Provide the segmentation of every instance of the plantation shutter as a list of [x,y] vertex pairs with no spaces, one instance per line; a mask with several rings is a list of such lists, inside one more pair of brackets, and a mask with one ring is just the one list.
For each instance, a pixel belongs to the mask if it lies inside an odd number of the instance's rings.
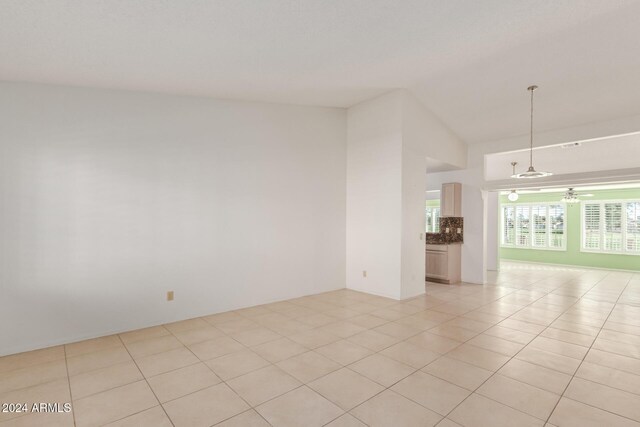
[[630,252],[640,253],[640,202],[628,202],[626,206],[626,250]]
[[547,237],[547,206],[532,206],[532,217],[533,233],[532,237],[533,239],[532,243],[534,247],[546,247]]
[[530,206],[516,206],[516,246],[521,246],[526,247],[530,246]]
[[501,205],[501,245],[507,247],[538,249],[564,250],[566,246],[566,226],[565,222],[566,216],[565,205],[560,203],[510,204]]
[[589,204],[585,203],[583,211],[583,248],[587,250],[596,250],[600,249],[600,237],[601,233],[600,220],[600,204]]
[[604,238],[604,249],[607,251],[617,252],[622,250],[622,234],[623,230],[622,225],[622,203],[604,203],[604,223],[605,227]]
[[565,226],[564,207],[561,205],[550,205],[548,214],[549,220],[549,247],[554,248],[561,248],[565,247]]
[[515,242],[515,208],[512,206],[503,206],[503,222],[502,241],[503,245],[513,245]]

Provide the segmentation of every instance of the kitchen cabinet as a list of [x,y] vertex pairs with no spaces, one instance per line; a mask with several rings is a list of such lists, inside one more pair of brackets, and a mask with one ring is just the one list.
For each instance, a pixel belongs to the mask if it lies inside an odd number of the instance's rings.
[[460,282],[461,278],[461,244],[427,244],[425,253],[426,271],[426,280],[450,284]]
[[442,185],[441,194],[441,208],[440,217],[462,217],[462,185],[459,183],[446,183]]

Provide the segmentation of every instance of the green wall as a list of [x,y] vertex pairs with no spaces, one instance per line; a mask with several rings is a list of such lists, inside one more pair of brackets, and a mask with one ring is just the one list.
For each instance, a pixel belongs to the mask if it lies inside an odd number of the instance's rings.
[[[593,197],[580,197],[580,203],[572,205],[567,205],[566,219],[567,231],[567,251],[544,250],[509,248],[498,248],[501,259],[582,266],[591,267],[620,269],[640,271],[640,255],[599,254],[580,252],[581,232],[581,205],[582,201],[617,200],[631,199],[640,200],[640,189],[622,189],[620,190],[607,190],[582,192],[595,195]],[[540,194],[522,194],[516,203],[543,202],[558,202],[562,197],[563,193],[542,193]],[[500,203],[509,203],[506,195],[500,197]],[[500,237],[500,223],[498,229]]]

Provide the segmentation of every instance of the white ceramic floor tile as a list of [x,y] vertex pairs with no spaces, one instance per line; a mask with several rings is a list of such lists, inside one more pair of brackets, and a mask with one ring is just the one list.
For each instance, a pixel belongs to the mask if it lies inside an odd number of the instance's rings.
[[[488,272],[489,285],[427,283],[426,294],[401,302],[345,289],[221,313],[0,358],[0,402],[71,402],[72,395],[77,425],[146,426],[225,426],[312,425],[337,427],[438,425],[442,427],[477,426],[640,426],[640,274],[502,262],[500,272]],[[0,427],[40,425],[70,427],[75,423],[72,414],[0,413]]]

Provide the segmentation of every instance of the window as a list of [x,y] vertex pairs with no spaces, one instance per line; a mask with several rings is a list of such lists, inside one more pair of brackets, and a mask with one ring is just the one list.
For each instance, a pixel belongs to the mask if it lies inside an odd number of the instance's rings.
[[503,216],[502,237],[502,241],[503,245],[514,245],[515,241],[515,207],[511,205],[503,206]]
[[592,202],[584,203],[582,209],[582,250],[588,252],[627,254],[640,254],[640,201],[604,201],[602,202]]
[[604,238],[604,250],[609,252],[620,252],[622,249],[622,203],[605,203],[604,206],[605,229]]
[[532,221],[533,228],[532,231],[532,245],[535,247],[547,247],[547,206],[536,205],[531,207]]
[[555,205],[549,205],[549,220],[550,227],[549,236],[550,238],[549,243],[550,247],[560,249],[565,248],[565,226],[564,222],[565,214],[565,209],[563,205],[553,204]]
[[506,247],[536,249],[564,250],[566,246],[565,219],[565,204],[538,203],[503,204],[501,208],[501,246]]
[[531,242],[530,237],[530,206],[516,206],[516,246],[522,246],[529,247]]
[[626,202],[626,238],[626,252],[631,252],[640,253],[640,202],[636,201],[637,202]]
[[583,236],[582,241],[583,249],[591,251],[597,251],[601,249],[600,242],[600,214],[601,206],[598,204],[588,203],[583,204],[583,212],[582,216],[583,222],[582,228],[583,232]]
[[439,232],[440,207],[426,207],[426,232]]

